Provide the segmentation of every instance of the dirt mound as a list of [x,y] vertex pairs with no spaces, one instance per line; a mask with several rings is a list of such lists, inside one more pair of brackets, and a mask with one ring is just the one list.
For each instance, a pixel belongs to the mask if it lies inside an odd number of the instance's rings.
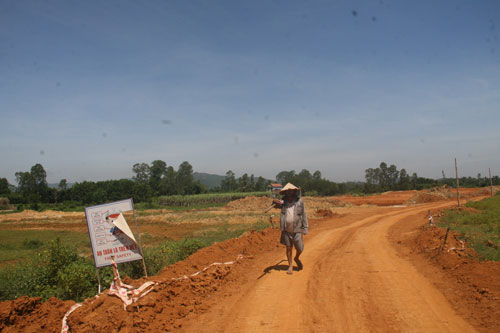
[[109,331],[114,331],[118,328],[133,331],[169,331],[178,326],[177,320],[184,317],[189,313],[203,310],[202,299],[216,291],[232,271],[232,267],[228,265],[212,266],[204,272],[196,276],[180,280],[160,281],[146,297],[131,305],[124,311],[122,302],[116,297],[104,295],[92,301],[87,302],[70,316],[68,322],[69,327],[75,332],[86,331],[102,332]]
[[347,195],[343,196],[337,197],[340,201],[348,203],[354,205],[366,205],[387,206],[402,205],[417,192],[413,190],[411,191],[391,191],[385,192],[381,194],[377,194],[358,196]]
[[[498,319],[500,315],[500,278],[500,262],[479,261],[474,250],[468,247],[468,244],[462,241],[456,232],[450,231],[447,238],[446,244],[443,248],[446,229],[435,227],[422,226],[415,232],[405,234],[411,236],[398,243],[406,246],[420,272],[427,276],[443,293],[450,302],[455,305],[455,310],[463,316],[475,323],[476,327],[481,327],[480,331],[496,332],[500,331],[500,323]],[[429,269],[429,261],[432,265]],[[420,256],[420,260],[415,255]]]
[[334,212],[330,209],[319,209],[315,211],[315,216],[320,217],[331,217],[336,215],[338,214]]
[[453,197],[454,195],[446,185],[442,187],[435,187],[428,190],[415,193],[406,203],[410,204],[429,203],[438,201],[447,200]]
[[[180,327],[182,318],[190,314],[204,312],[207,308],[206,301],[210,299],[210,295],[227,283],[241,277],[241,271],[251,264],[253,256],[279,247],[279,229],[267,229],[259,232],[248,232],[239,238],[227,240],[202,249],[183,261],[167,267],[158,275],[150,278],[158,283],[151,292],[137,302],[123,309],[123,304],[119,298],[102,293],[99,297],[87,300],[67,318],[67,322],[71,330],[78,332],[127,331],[168,331]],[[62,319],[74,302],[70,301],[64,302],[53,297],[43,304],[40,298],[22,297],[13,301],[0,302],[0,332],[39,332],[41,327],[46,332],[60,332]],[[124,279],[125,283],[135,286],[141,285],[146,279],[137,280]],[[230,265],[209,265],[215,262],[223,263],[229,261],[236,261]],[[206,266],[208,269],[195,276],[188,276],[196,272],[202,271]],[[185,275],[189,277],[179,280],[172,280]],[[242,259],[236,260],[239,254],[243,255]]]
[[493,186],[493,188],[491,189],[491,187],[484,187],[480,189],[477,193],[479,195],[490,195],[493,191],[493,196],[494,195],[500,191],[500,186]]
[[268,197],[263,197],[249,196],[244,198],[232,201],[227,204],[223,207],[226,210],[233,210],[238,211],[245,210],[243,211],[257,210],[261,210],[263,211],[269,207],[272,203],[272,199]]
[[37,220],[60,219],[73,219],[77,218],[84,219],[85,217],[84,212],[65,212],[48,210],[41,212],[36,211],[32,210],[26,210],[22,211],[4,215],[0,215],[0,222],[16,221],[29,220]]
[[[272,198],[266,197],[260,197],[250,196],[248,197],[232,201],[222,208],[226,210],[245,211],[249,211],[256,210],[263,211],[270,207],[272,203]],[[306,196],[301,198],[306,207],[306,211],[318,209],[326,209],[336,207],[341,207],[350,206],[350,204],[342,201],[333,197],[312,197]]]
[[351,206],[351,204],[340,200],[334,197],[307,197],[307,196],[302,198],[306,208],[306,212],[307,210],[322,209],[327,209],[337,207],[342,207]]
[[38,332],[42,331],[47,332],[60,332],[61,328],[61,321],[66,311],[76,302],[72,301],[63,301],[56,298],[49,298],[46,302],[42,303],[41,298],[37,297],[31,298],[24,296],[12,301],[5,301],[0,303],[0,332]]

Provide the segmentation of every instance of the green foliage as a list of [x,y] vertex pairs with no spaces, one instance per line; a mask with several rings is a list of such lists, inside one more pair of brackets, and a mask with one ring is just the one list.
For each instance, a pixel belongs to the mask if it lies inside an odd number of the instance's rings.
[[436,180],[420,177],[415,172],[410,176],[404,168],[398,171],[396,165],[390,165],[389,168],[385,162],[381,162],[379,168],[369,168],[365,170],[365,176],[366,182],[364,185],[364,193],[370,193],[383,192],[393,190],[407,190],[411,189],[418,190],[434,187],[441,184]]
[[78,261],[72,262],[67,265],[60,268],[57,273],[57,287],[62,299],[68,299],[81,300],[90,297],[96,293],[96,273],[93,264],[89,261],[84,261],[80,260]]
[[282,171],[276,175],[277,181],[284,185],[287,183],[291,183],[301,188],[303,195],[318,195],[322,196],[333,195],[341,193],[339,186],[335,183],[329,180],[322,178],[321,172],[317,170],[312,175],[307,169],[303,169],[298,175],[294,170],[288,171]]
[[230,169],[226,174],[225,178],[221,180],[220,187],[215,190],[222,192],[257,192],[266,191],[268,186],[271,182],[259,176],[256,181],[253,174],[249,176],[245,172],[240,178],[236,179],[235,175]]
[[167,241],[161,246],[161,250],[168,259],[165,261],[169,264],[175,263],[175,262],[183,260],[200,249],[206,246],[208,243],[207,241],[197,238],[192,238],[190,239],[185,239],[182,241]]
[[0,195],[4,195],[12,193],[11,192],[8,181],[6,178],[0,178]]
[[43,241],[36,239],[24,239],[22,245],[23,248],[26,249],[37,249],[44,245]]
[[[16,264],[15,266],[4,268],[0,271],[0,300],[16,298],[23,295],[32,296],[39,296],[45,299],[54,296],[63,299],[73,299],[80,301],[84,298],[92,295],[91,286],[96,286],[96,276],[92,266],[89,262],[78,256],[75,248],[67,245],[62,245],[60,239],[58,238],[54,241],[49,242],[48,247],[29,261]],[[33,242],[28,241],[27,244],[33,244]]]
[[141,183],[145,183],[144,184],[148,182],[150,177],[150,168],[148,164],[144,163],[137,163],[133,165],[132,169],[133,171],[136,175],[133,177],[134,181]]
[[18,191],[22,193],[23,202],[28,203],[36,203],[42,201],[47,203],[50,199],[50,193],[46,179],[46,172],[41,164],[36,164],[32,167],[30,172],[16,172],[16,179],[18,183]]
[[3,230],[0,234],[0,245],[0,264],[3,265],[7,262],[11,262],[28,261],[42,251],[47,249],[50,242],[59,237],[61,240],[61,246],[67,246],[71,245],[77,247],[81,253],[90,254],[90,245],[87,232],[82,232],[46,230],[20,230]]
[[237,191],[238,187],[238,184],[236,180],[235,175],[230,169],[229,171],[227,171],[225,179],[223,179],[221,183],[221,187],[222,191],[227,192],[232,192]]
[[[65,300],[70,299],[81,301],[96,294],[98,284],[92,260],[79,256],[74,246],[64,244],[58,239],[49,242],[47,246],[30,260],[6,267],[0,268],[0,300],[13,299],[25,295],[32,297],[39,296],[45,300],[53,296]],[[218,227],[214,230],[202,234],[196,237],[191,237],[178,241],[168,240],[158,246],[144,249],[144,253],[148,275],[158,274],[163,267],[184,259],[202,248],[227,239],[239,236],[247,230],[261,230],[267,227],[267,223],[263,220],[253,226],[243,225],[232,225],[226,224]],[[138,278],[144,276],[142,261],[135,261],[118,265],[122,277],[127,276]],[[108,266],[99,270],[102,285],[106,288],[112,282],[112,271]],[[30,239],[26,239],[22,242],[28,246],[42,246],[43,242]],[[0,248],[11,249],[15,245],[0,243]]]
[[497,195],[478,202],[469,202],[466,206],[480,210],[477,213],[465,210],[460,211],[454,210],[449,210],[441,220],[440,225],[444,227],[450,227],[451,229],[459,231],[463,238],[472,244],[473,248],[477,251],[481,258],[491,260],[500,260],[500,196]]

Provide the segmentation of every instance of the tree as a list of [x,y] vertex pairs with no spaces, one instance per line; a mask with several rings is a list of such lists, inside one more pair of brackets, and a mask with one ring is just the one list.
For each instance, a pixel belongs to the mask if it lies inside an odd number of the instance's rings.
[[298,186],[304,190],[306,191],[311,190],[310,185],[311,182],[313,177],[312,176],[310,172],[306,169],[302,169],[300,173],[295,177],[296,186]]
[[230,170],[229,169],[226,173],[225,179],[221,181],[221,187],[222,191],[228,192],[232,192],[237,190],[238,186],[237,182],[235,178],[235,174]]
[[251,174],[249,181],[249,191],[255,191],[255,187],[256,183],[255,182],[255,178],[253,174]]
[[264,179],[263,177],[259,176],[257,179],[255,186],[255,190],[258,191],[265,191],[269,182]]
[[162,178],[165,174],[166,172],[167,165],[164,161],[158,160],[156,160],[151,163],[150,172],[149,183],[154,192],[158,193],[159,191],[160,186],[160,182]]
[[176,194],[176,172],[172,166],[168,166],[166,170],[165,175],[162,179],[160,183],[160,191],[159,191],[161,195],[172,195]]
[[379,180],[378,174],[380,173],[380,169],[379,168],[373,169],[374,168],[369,168],[365,170],[365,178],[366,182],[364,185],[364,192],[367,193],[372,193],[377,192],[378,188]]
[[405,169],[404,168],[400,170],[399,177],[399,181],[398,188],[401,190],[408,190],[409,188],[410,182],[410,178]]
[[145,184],[149,182],[150,174],[150,168],[148,164],[146,163],[137,163],[133,165],[132,169],[135,174],[136,174],[133,178],[136,182]]
[[413,173],[411,177],[411,188],[413,189],[417,189],[417,184],[418,178],[417,173]]
[[294,170],[290,170],[292,171],[283,171],[279,172],[276,176],[276,180],[283,185],[285,185],[288,183],[293,183],[295,178],[296,174]]
[[47,186],[46,176],[47,176],[46,172],[41,164],[37,164],[31,167],[31,173],[34,179],[37,186]]
[[399,175],[399,171],[398,171],[396,166],[395,165],[391,165],[387,170],[387,175],[388,179],[389,189],[394,190],[398,182]]
[[0,178],[0,194],[10,194],[11,191],[10,190],[8,180],[5,178]]
[[244,173],[238,180],[238,188],[240,192],[248,192],[250,186],[248,174]]
[[67,180],[65,179],[61,179],[58,185],[58,189],[61,191],[63,191],[67,189]]
[[379,184],[381,188],[382,192],[383,191],[387,190],[388,186],[390,183],[388,172],[387,164],[385,162],[381,162],[380,166],[379,167],[378,178],[379,176]]
[[195,186],[193,176],[193,170],[191,165],[187,161],[183,161],[180,165],[176,174],[176,185],[177,193],[182,195],[187,194],[191,194],[195,192]]
[[46,172],[41,164],[35,164],[31,169],[31,174],[35,182],[35,190],[36,192],[44,202],[48,202],[51,198],[48,195],[48,185],[46,180],[46,176],[47,176]]
[[152,192],[151,188],[148,183],[135,182],[133,189],[133,194],[132,196],[134,200],[134,202],[143,202],[150,201],[152,196]]
[[27,203],[38,202],[40,201],[40,197],[36,191],[36,182],[34,176],[29,172],[16,172],[15,174],[18,185],[18,191],[23,195],[23,201]]

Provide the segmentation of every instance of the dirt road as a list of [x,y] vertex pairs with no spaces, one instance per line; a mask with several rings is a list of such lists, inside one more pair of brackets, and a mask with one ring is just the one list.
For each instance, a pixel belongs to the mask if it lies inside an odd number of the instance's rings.
[[418,332],[465,332],[474,331],[473,327],[455,313],[444,296],[407,261],[397,254],[388,239],[389,228],[407,217],[450,206],[449,202],[392,209],[377,215],[367,216],[355,222],[344,225],[333,225],[305,238],[306,249],[302,257],[304,269],[291,275],[285,275],[286,263],[281,252],[275,252],[274,265],[267,267],[254,266],[256,270],[265,271],[254,282],[251,278],[249,283],[227,301],[213,306],[209,311],[184,325],[183,330],[189,331],[220,332],[259,332],[263,331],[282,332],[296,331],[319,332],[413,331]]
[[[149,278],[157,282],[153,291],[125,309],[119,299],[104,292],[97,297],[88,299],[66,318],[72,332],[290,332],[443,332],[460,331],[499,332],[500,298],[500,263],[474,260],[473,250],[449,251],[461,246],[456,234],[448,237],[447,247],[439,257],[435,256],[442,244],[445,231],[441,228],[424,228],[428,209],[438,215],[441,209],[457,204],[453,199],[418,205],[391,207],[388,203],[403,204],[396,201],[398,193],[380,195],[383,206],[364,205],[331,205],[336,201],[323,198],[317,201],[310,200],[306,203],[312,231],[305,238],[304,269],[287,276],[284,248],[278,243],[279,230],[270,228],[260,231],[250,231],[238,238],[230,239],[200,250],[184,260],[164,268],[158,275]],[[40,298],[21,297],[15,300],[0,302],[0,332],[60,332],[62,319],[74,302],[52,298],[43,304]],[[139,287],[146,279],[126,282]]]

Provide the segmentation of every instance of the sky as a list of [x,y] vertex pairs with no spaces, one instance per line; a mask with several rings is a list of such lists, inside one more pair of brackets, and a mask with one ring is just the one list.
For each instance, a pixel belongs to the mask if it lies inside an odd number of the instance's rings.
[[39,163],[46,169],[48,183],[131,178],[133,164],[162,160],[176,169],[184,161],[189,161],[194,171],[223,175],[230,169],[238,176],[246,173],[273,179],[281,171],[319,170],[324,178],[338,182],[364,180],[365,169],[378,167],[382,162],[428,178],[455,177],[455,157],[461,176],[487,176],[489,167],[493,175],[500,175],[500,1],[234,1],[146,1],[0,0],[0,175],[16,186],[15,174]]

